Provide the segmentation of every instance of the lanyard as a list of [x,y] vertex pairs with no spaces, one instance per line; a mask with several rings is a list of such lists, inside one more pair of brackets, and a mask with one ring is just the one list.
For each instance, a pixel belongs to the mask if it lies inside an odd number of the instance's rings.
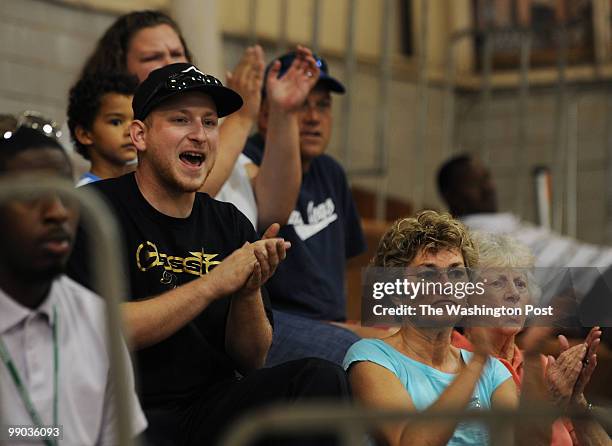
[[[30,416],[33,423],[39,427],[43,426],[42,420],[32,401],[29,393],[23,382],[8,350],[2,338],[0,336],[0,357],[8,370],[19,393],[23,403]],[[58,330],[58,315],[56,305],[53,308],[53,324],[52,328],[53,340],[53,368],[54,374],[53,383],[54,387],[53,400],[53,425],[58,427],[58,387],[59,363]],[[44,441],[47,446],[52,446],[57,444],[56,440],[46,439]]]

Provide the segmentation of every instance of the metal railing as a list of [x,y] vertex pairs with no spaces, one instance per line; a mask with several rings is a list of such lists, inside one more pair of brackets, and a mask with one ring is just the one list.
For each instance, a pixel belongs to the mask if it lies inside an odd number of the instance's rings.
[[134,391],[128,387],[125,372],[129,366],[124,359],[120,311],[120,297],[126,294],[120,271],[121,262],[116,262],[117,254],[121,249],[118,243],[119,233],[111,211],[101,198],[93,192],[81,189],[75,189],[74,185],[68,181],[41,177],[40,175],[25,176],[18,178],[0,178],[0,204],[25,196],[29,198],[33,195],[55,193],[80,203],[81,219],[88,231],[90,247],[95,245],[95,255],[92,254],[94,287],[97,292],[106,302],[110,358],[110,378],[114,384],[118,434],[118,445],[123,446],[137,445],[137,441],[132,439],[131,422],[133,413],[128,396]]
[[508,428],[514,423],[532,423],[536,420],[543,423],[550,423],[563,415],[575,419],[593,419],[599,422],[608,432],[612,431],[612,410],[600,408],[590,411],[572,411],[563,413],[555,408],[533,405],[515,410],[472,410],[429,412],[410,412],[398,410],[377,410],[329,403],[271,407],[246,416],[227,429],[226,434],[221,442],[221,446],[246,446],[263,435],[278,434],[335,434],[342,446],[353,446],[364,444],[364,438],[376,430],[382,423],[406,421],[428,423],[450,419],[458,421],[481,421],[489,427],[489,437],[495,439],[494,444],[498,446],[511,446],[512,436],[507,435]]

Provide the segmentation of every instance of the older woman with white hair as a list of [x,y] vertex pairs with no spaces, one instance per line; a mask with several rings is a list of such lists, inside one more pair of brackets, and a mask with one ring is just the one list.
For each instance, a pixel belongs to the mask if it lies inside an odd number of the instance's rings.
[[[479,252],[479,260],[476,280],[485,284],[485,294],[470,296],[470,305],[503,306],[523,307],[528,304],[537,304],[539,290],[535,283],[532,273],[534,258],[528,248],[507,235],[473,232],[472,238]],[[601,332],[598,327],[594,327],[584,342],[571,347],[563,335],[558,336],[562,352],[556,360],[551,356],[542,358],[545,374],[546,385],[553,401],[564,409],[570,407],[589,408],[583,393],[597,363],[596,351],[600,341]],[[525,317],[522,311],[523,316],[503,319],[489,329],[493,355],[499,359],[511,373],[518,390],[523,382],[523,354],[515,343],[516,337],[523,328]],[[551,444],[561,446],[577,444],[610,444],[608,435],[597,423],[584,421],[571,423],[567,420],[559,420],[554,423]],[[452,344],[457,347],[472,350],[471,341],[473,337],[473,328],[465,328],[465,336],[455,331],[452,337]]]

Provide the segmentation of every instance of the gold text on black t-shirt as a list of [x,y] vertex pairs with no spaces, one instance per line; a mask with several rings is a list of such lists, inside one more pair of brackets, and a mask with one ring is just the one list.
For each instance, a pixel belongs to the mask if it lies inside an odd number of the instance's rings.
[[184,257],[168,255],[164,253],[160,253],[156,245],[148,240],[140,244],[136,251],[136,260],[139,270],[143,272],[156,267],[161,266],[167,271],[171,271],[177,273],[186,273],[198,276],[208,273],[211,266],[221,263],[222,262],[211,260],[219,255],[217,254],[209,254],[205,253],[203,248],[198,252],[189,252],[189,256]]

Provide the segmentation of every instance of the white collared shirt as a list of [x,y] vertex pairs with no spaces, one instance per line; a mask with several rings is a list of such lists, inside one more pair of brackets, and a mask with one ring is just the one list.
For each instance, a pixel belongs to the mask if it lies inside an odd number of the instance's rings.
[[236,162],[229,177],[215,197],[216,200],[232,203],[249,219],[254,228],[257,228],[258,212],[257,206],[252,186],[245,166],[253,162],[245,155],[241,153]]
[[[58,423],[63,426],[63,439],[59,444],[80,446],[115,444],[115,414],[114,394],[109,379],[110,363],[106,332],[105,307],[102,299],[66,276],[62,276],[54,281],[47,299],[37,309],[30,309],[19,304],[0,289],[0,335],[6,346],[37,411],[45,425],[53,425],[53,306],[57,308],[58,322],[59,378]],[[0,360],[0,419],[2,424],[34,425],[15,385],[4,364]],[[132,389],[129,397],[132,403],[132,431],[135,436],[144,430],[147,423],[135,393],[133,372],[131,366],[127,369],[128,388]],[[126,364],[131,364],[125,347]],[[16,442],[11,444],[37,444]]]

